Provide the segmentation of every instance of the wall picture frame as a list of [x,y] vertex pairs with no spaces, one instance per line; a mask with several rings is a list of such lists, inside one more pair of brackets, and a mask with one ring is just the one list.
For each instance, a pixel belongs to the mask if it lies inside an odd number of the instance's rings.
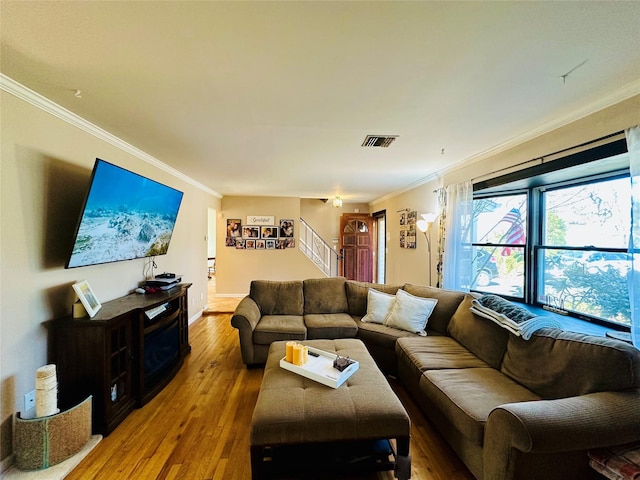
[[280,224],[279,231],[279,236],[282,240],[282,238],[294,238],[294,219],[281,219],[279,223]]
[[407,209],[401,213],[400,222],[400,248],[411,249],[416,249],[416,225],[417,211],[412,211]]
[[100,309],[102,305],[98,300],[87,280],[83,280],[72,285],[72,286],[80,301],[91,318],[95,316]]
[[227,219],[227,229],[226,238],[237,238],[242,236],[242,224],[240,219]]
[[245,239],[259,239],[260,237],[260,227],[258,226],[252,226],[246,225],[248,226],[243,227],[243,233],[242,237]]
[[278,239],[278,227],[274,226],[265,226],[261,227],[261,239]]

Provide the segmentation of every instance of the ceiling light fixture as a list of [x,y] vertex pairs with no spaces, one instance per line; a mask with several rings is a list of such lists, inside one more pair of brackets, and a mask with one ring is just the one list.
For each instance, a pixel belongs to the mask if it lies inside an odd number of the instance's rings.
[[336,195],[333,200],[333,205],[335,208],[339,208],[342,207],[343,203],[343,200],[341,196],[340,195]]

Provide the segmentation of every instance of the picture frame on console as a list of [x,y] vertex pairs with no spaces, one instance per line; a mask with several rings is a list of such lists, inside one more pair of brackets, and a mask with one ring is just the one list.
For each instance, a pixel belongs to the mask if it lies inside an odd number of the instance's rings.
[[92,289],[87,280],[84,280],[79,282],[72,285],[72,286],[80,301],[91,318],[95,316],[102,306]]

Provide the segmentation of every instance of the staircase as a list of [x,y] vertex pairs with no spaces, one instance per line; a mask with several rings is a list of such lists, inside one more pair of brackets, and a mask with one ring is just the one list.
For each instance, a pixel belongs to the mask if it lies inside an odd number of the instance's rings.
[[337,252],[323,239],[312,229],[304,219],[300,218],[300,226],[299,249],[328,277],[333,277],[338,276],[338,266],[339,256]]

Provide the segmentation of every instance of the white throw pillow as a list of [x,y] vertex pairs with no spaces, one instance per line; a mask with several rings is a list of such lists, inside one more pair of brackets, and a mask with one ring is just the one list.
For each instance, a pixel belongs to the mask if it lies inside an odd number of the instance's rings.
[[437,299],[418,297],[410,294],[403,290],[398,290],[395,302],[384,323],[387,326],[404,330],[424,335],[427,322],[437,303]]
[[378,291],[369,287],[367,301],[367,314],[362,318],[362,322],[366,322],[383,324],[391,309],[395,301],[395,295],[393,295]]

